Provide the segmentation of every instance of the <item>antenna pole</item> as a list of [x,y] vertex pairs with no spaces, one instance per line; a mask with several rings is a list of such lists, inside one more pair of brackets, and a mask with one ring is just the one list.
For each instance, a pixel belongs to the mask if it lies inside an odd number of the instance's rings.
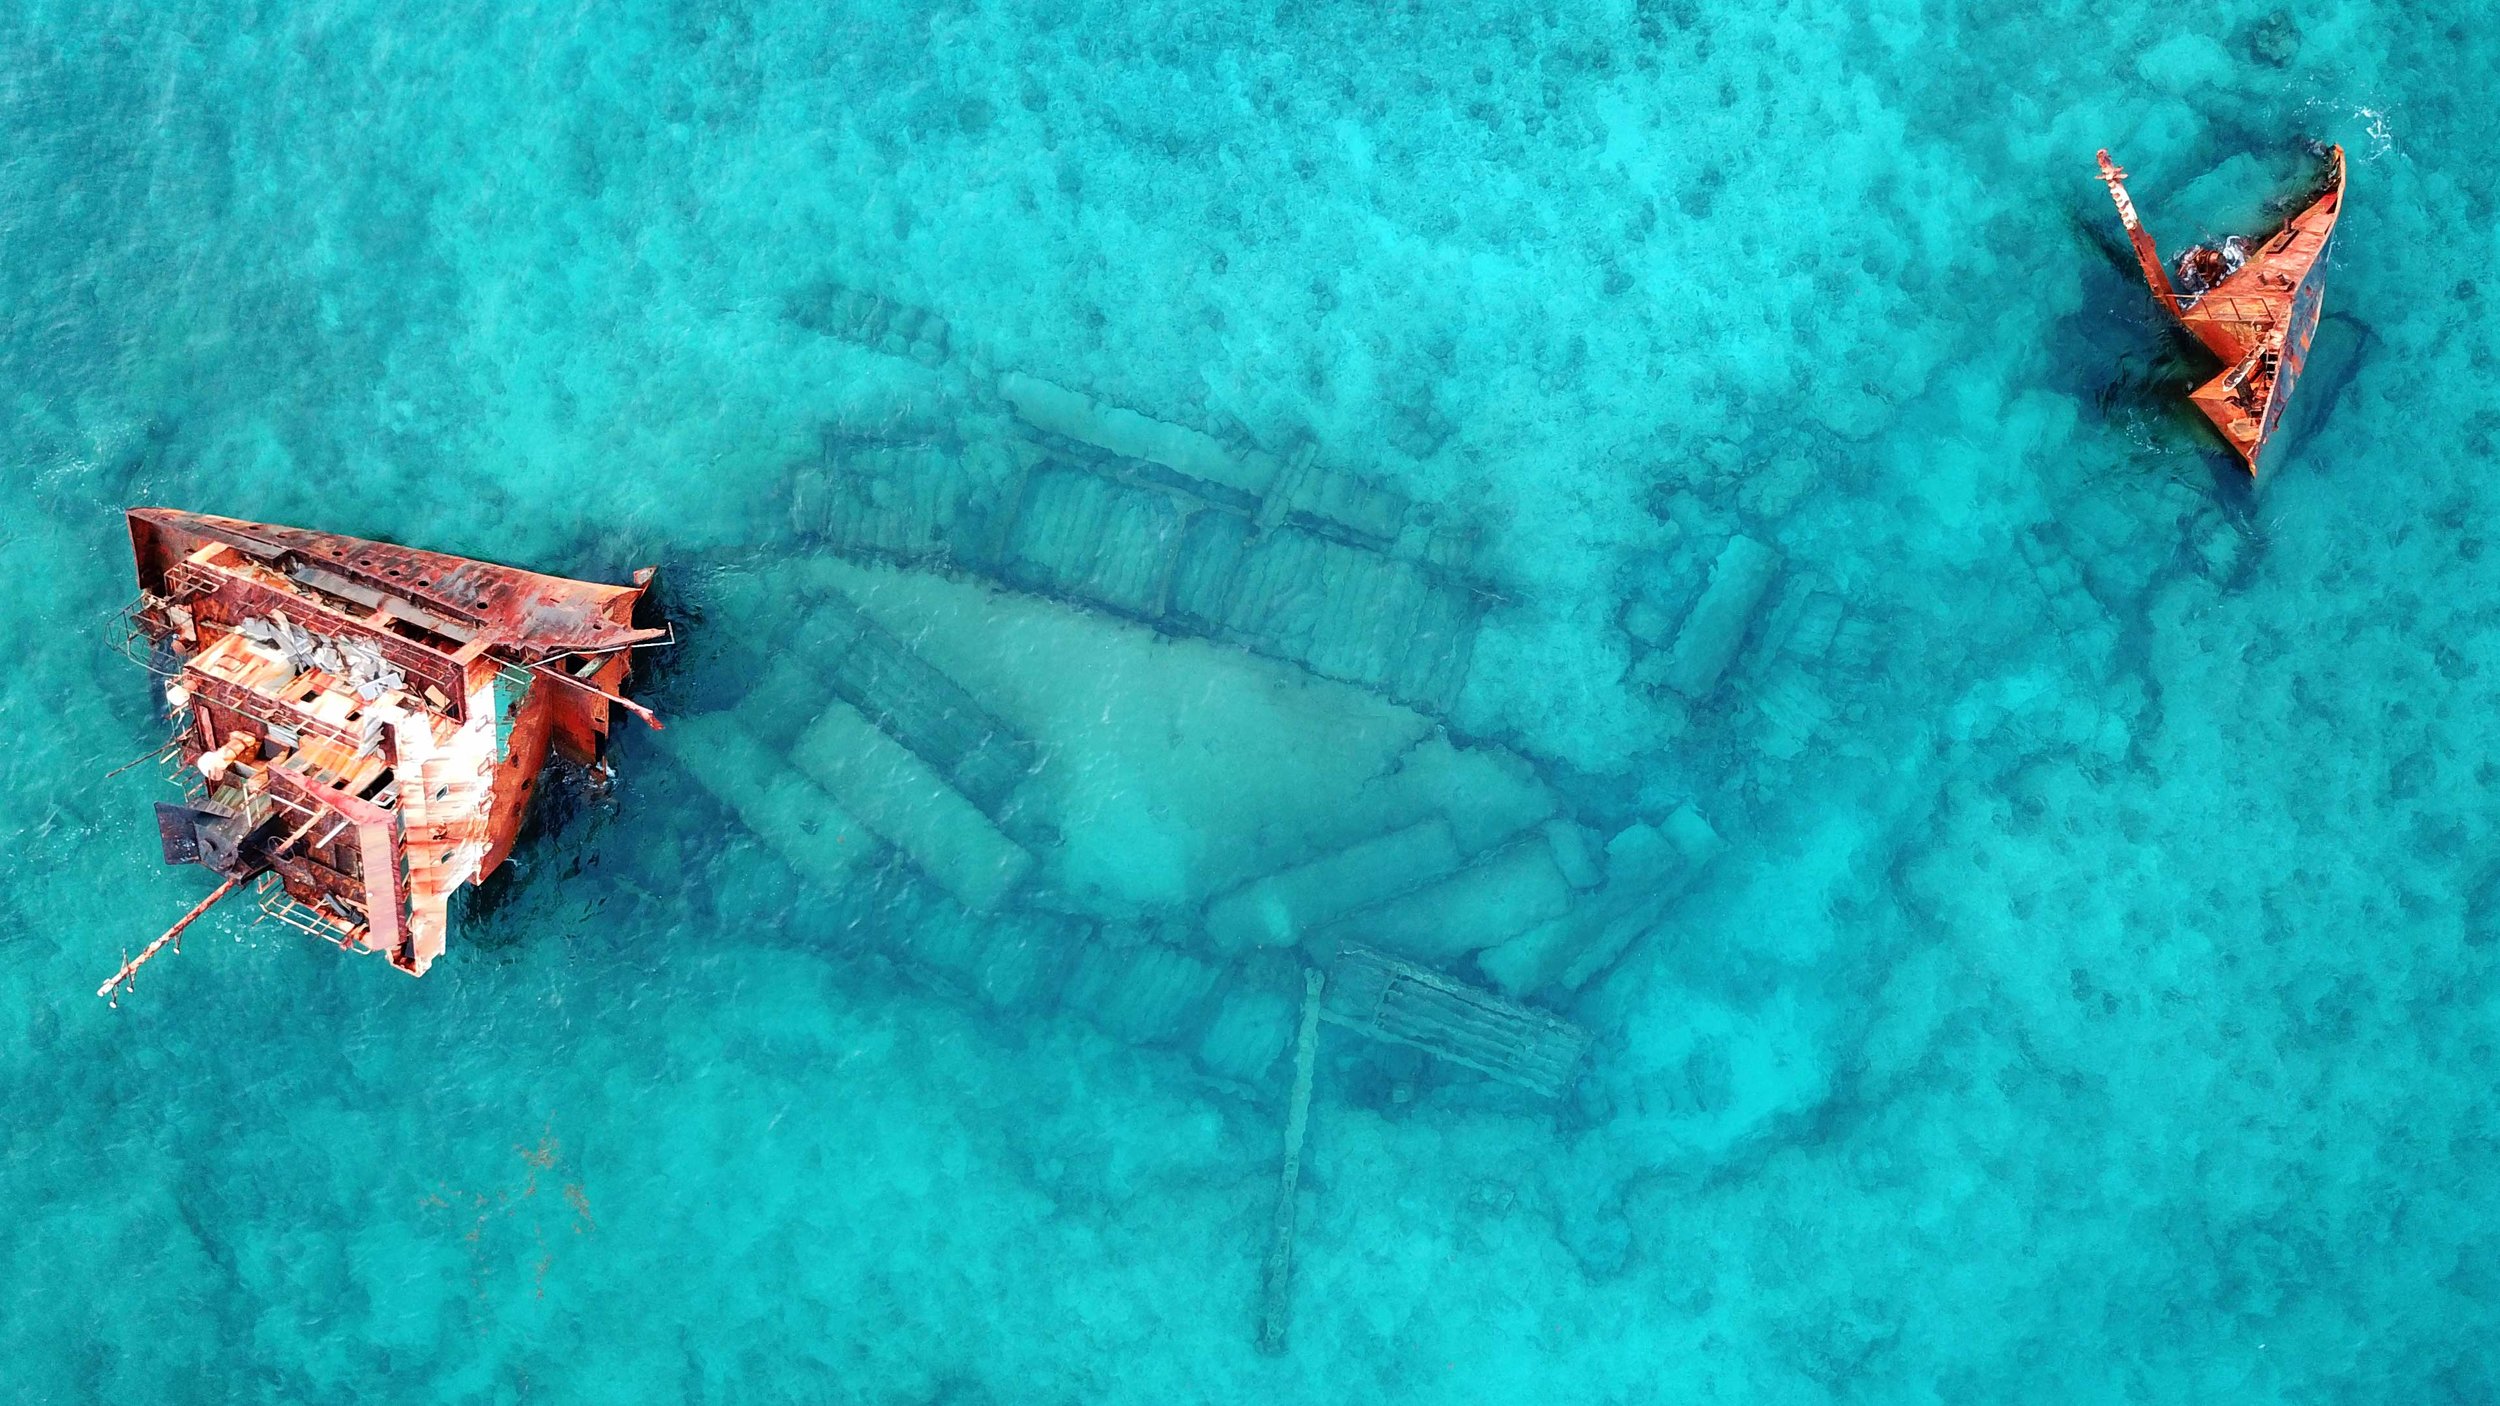
[[559,668],[540,665],[533,668],[536,672],[628,710],[655,730],[664,730],[664,725],[652,710],[622,696],[604,691],[565,673]]
[[126,961],[113,977],[98,987],[96,995],[110,999],[117,1007],[119,991],[131,984],[139,968],[176,940],[185,929],[252,875],[247,873],[229,878],[191,909],[137,956]]
[[[136,957],[127,960],[111,979],[99,986],[96,994],[109,1000],[117,1008],[118,994],[132,983],[138,970],[168,945],[177,943],[184,930],[237,888],[263,871],[266,866],[256,865],[228,878],[179,919]],[[290,848],[307,834],[322,817],[318,811],[268,853],[273,857]]]
[[182,743],[183,737],[179,734],[150,752],[107,773],[102,779],[109,780],[145,763],[161,760]]

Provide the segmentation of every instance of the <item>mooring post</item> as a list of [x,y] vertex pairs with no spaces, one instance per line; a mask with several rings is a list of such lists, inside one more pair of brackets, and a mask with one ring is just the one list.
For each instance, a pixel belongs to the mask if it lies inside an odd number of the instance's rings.
[[1316,1044],[1325,976],[1317,967],[1305,970],[1305,992],[1295,1053],[1295,1076],[1290,1100],[1278,1196],[1272,1220],[1271,1240],[1263,1271],[1263,1297],[1258,1345],[1262,1352],[1274,1355],[1284,1352],[1290,1316],[1293,1245],[1296,1230],[1299,1173],[1313,1086]]

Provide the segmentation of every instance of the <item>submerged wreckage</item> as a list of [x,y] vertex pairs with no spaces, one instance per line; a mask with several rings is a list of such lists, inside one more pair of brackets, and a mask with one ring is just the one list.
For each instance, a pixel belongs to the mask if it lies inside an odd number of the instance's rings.
[[2262,245],[2232,235],[2218,246],[2195,245],[2179,258],[2175,285],[2123,184],[2126,175],[2105,150],[2098,153],[2099,175],[2109,189],[2146,280],[2160,304],[2228,367],[2190,396],[2240,456],[2252,477],[2302,371],[2321,312],[2325,257],[2340,210],[2345,178],[2345,158],[2341,146],[2330,148],[2325,189]]
[[220,899],[250,884],[265,915],[420,976],[445,949],[451,893],[492,873],[507,858],[550,750],[582,765],[598,765],[613,706],[659,722],[620,694],[635,648],[663,641],[668,631],[635,620],[651,570],[624,587],[587,583],[362,539],[148,507],[127,513],[140,593],[127,613],[132,647],[144,643],[178,730],[164,748],[187,792],[184,804],[157,806],[166,862],[200,864],[223,877],[219,887],[98,989],[116,998],[139,969]]

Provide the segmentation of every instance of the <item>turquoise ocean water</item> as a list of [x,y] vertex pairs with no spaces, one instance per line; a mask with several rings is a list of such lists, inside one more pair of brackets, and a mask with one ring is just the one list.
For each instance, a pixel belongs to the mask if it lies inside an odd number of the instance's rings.
[[[0,16],[0,1241],[0,1400],[27,1401],[1687,1402],[2500,1400],[2500,854],[2493,848],[2500,597],[2488,559],[2500,362],[2500,37],[2464,7],[1901,3],[1434,5],[48,3]],[[686,641],[643,689],[677,727],[620,732],[611,796],[572,795],[420,983],[227,912],[108,1010],[94,984],[209,886],[156,862],[147,767],[99,780],[163,735],[106,622],[132,589],[118,510],[140,501],[326,528],[606,579],[656,562]],[[1211,902],[1349,846],[1304,900],[1447,879],[1327,930],[1424,946],[1617,912],[1621,955],[1524,990],[1595,1037],[1575,1090],[1548,1102],[1333,1027],[1320,1040],[1287,1353],[1252,1348],[1290,1062],[1291,960],[1226,938]],[[2259,223],[2315,170],[2305,140],[2345,145],[2351,184],[2314,364],[2266,483],[2252,491],[2176,397],[2204,373],[2124,265],[2092,152],[2112,147],[2166,246]],[[1012,765],[976,806],[841,702],[827,620],[850,609],[976,704]],[[1180,609],[1215,529],[1316,552],[1273,571],[1295,627],[1263,634]],[[1680,674],[1712,564],[1741,535],[1777,562],[1723,675]],[[1304,476],[1296,515],[1152,459]],[[1434,964],[1480,983],[1503,962],[1462,944]]]

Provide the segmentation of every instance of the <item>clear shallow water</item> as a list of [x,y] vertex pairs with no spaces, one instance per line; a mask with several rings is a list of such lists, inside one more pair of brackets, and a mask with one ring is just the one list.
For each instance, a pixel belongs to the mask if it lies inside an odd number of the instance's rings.
[[[0,797],[8,1392],[13,1399],[1678,1400],[2484,1400],[2500,1391],[2493,1187],[2492,593],[2481,558],[2494,430],[2490,38],[2444,16],[2344,5],[2256,41],[2267,6],[1945,10],[1802,4],[1782,10],[728,9],[21,8],[0,21],[0,412],[8,416]],[[111,1011],[85,993],[204,887],[149,852],[144,772],[95,780],[157,740],[141,681],[96,628],[129,588],[116,510],[139,500],[336,528],[592,576],[661,562],[691,639],[656,701],[685,718],[743,707],[801,593],[840,589],[1042,747],[1056,918],[1027,894],[980,921],[890,856],[810,879],[647,733],[620,742],[621,790],[546,840],[422,984],[229,918]],[[1563,1008],[1599,1037],[1577,1094],[1543,1106],[1330,1033],[1309,1150],[1291,1355],[1249,1347],[1281,1114],[1276,1073],[1231,1080],[1099,979],[1016,1000],[960,955],[978,942],[1190,945],[1206,893],[1429,812],[1495,833],[1532,793],[1600,835],[1691,806],[1727,843],[1660,925]],[[1462,686],[1414,711],[1282,662],[857,550],[808,495],[873,478],[899,494],[1035,438],[997,389],[1005,371],[1372,479],[1474,532],[1462,569],[1482,609]],[[2090,154],[2111,146],[2167,244],[2212,231],[2301,167],[2293,136],[2343,141],[2354,172],[2318,361],[2271,479],[2252,495],[2169,398],[2189,373],[2123,266]],[[1777,547],[1785,593],[1842,600],[1856,645],[1801,657],[1768,609],[1724,685],[1691,707],[1649,685],[1634,607],[1680,615],[1734,531]],[[945,345],[863,345],[834,288],[943,318]]]

